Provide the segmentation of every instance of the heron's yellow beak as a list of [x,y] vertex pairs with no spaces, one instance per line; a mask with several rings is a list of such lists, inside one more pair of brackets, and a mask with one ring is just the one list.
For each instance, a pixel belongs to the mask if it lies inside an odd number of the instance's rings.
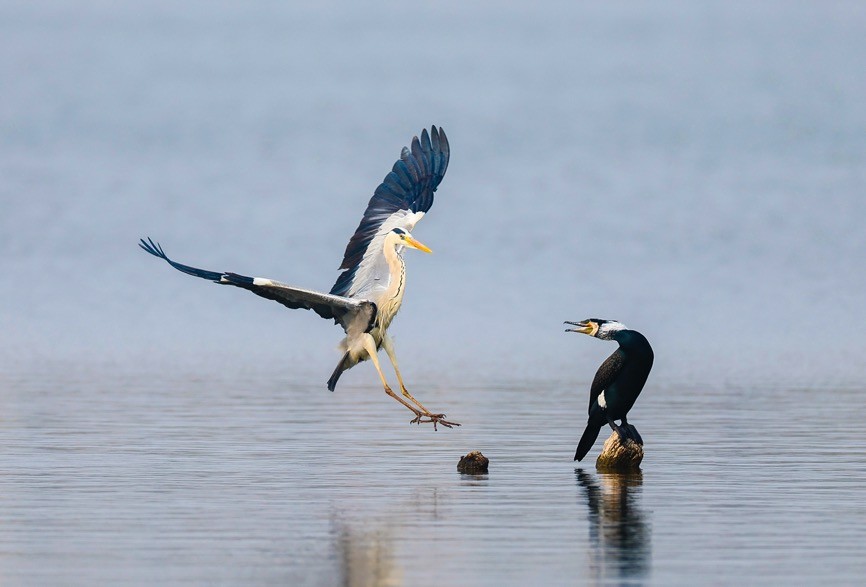
[[407,246],[420,250],[427,253],[432,253],[432,250],[428,247],[410,236],[406,236],[404,240]]
[[576,328],[571,328],[565,330],[568,332],[574,332],[586,334],[593,337],[598,330],[598,324],[590,320],[585,320],[580,322],[576,322],[566,321],[565,324],[576,326]]

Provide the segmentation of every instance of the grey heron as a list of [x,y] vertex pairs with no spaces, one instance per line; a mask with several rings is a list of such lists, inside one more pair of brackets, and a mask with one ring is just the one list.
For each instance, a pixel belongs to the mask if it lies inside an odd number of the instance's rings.
[[[293,309],[310,309],[323,318],[332,319],[344,329],[346,335],[341,344],[343,355],[327,383],[328,390],[333,391],[342,373],[362,361],[372,359],[386,393],[414,413],[411,423],[431,423],[451,427],[460,425],[445,419],[445,414],[431,412],[408,391],[399,369],[392,340],[387,331],[401,305],[405,291],[406,274],[403,256],[406,247],[430,253],[430,249],[412,237],[411,231],[433,204],[434,195],[447,169],[450,153],[449,143],[443,129],[433,126],[429,134],[426,129],[412,139],[410,148],[404,147],[399,158],[374,193],[353,236],[346,247],[340,275],[329,293],[296,287],[265,278],[244,276],[234,273],[203,270],[178,263],[168,258],[159,244],[150,239],[141,239],[139,246],[147,252],[166,261],[179,271],[217,283],[239,287]],[[384,349],[392,364],[402,393],[398,395],[393,391],[383,373],[377,356],[379,349]]]

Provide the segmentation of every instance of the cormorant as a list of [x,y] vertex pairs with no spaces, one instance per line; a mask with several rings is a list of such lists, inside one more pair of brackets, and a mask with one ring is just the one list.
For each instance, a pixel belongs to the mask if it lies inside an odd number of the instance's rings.
[[[616,340],[620,347],[601,364],[591,385],[587,425],[579,442],[574,460],[581,461],[592,447],[602,427],[608,423],[618,434],[622,440],[631,439],[642,445],[642,440],[635,427],[628,424],[626,417],[642,390],[652,367],[654,356],[652,348],[646,338],[638,331],[627,329],[625,325],[617,321],[592,318],[578,322],[564,322],[575,327],[565,331],[582,333],[603,340]],[[618,426],[614,420],[622,420]]]

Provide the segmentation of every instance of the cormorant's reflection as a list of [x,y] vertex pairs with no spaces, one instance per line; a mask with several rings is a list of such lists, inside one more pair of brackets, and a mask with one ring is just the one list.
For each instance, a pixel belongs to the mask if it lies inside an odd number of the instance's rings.
[[640,504],[642,488],[642,475],[640,471],[625,473],[601,473],[591,474],[581,469],[575,469],[577,483],[583,490],[589,512],[590,541],[593,548],[592,565],[600,577],[608,579],[615,577],[628,578],[639,578],[648,575],[651,555],[651,530],[645,514]]

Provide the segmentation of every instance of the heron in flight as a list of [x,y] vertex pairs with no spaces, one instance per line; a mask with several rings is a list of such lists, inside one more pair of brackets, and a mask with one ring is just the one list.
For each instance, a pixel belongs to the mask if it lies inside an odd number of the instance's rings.
[[[392,339],[386,332],[401,305],[405,291],[406,274],[403,256],[405,249],[410,248],[430,253],[430,249],[412,237],[411,231],[433,204],[434,194],[447,169],[450,153],[448,140],[443,130],[433,125],[429,134],[426,129],[412,140],[410,148],[404,147],[399,158],[371,197],[360,223],[346,248],[339,277],[329,293],[295,287],[266,278],[248,277],[234,273],[207,271],[178,263],[168,258],[159,244],[150,239],[141,239],[139,246],[147,252],[166,261],[179,271],[217,283],[239,287],[293,309],[310,309],[323,318],[332,319],[344,329],[346,335],[341,344],[343,355],[327,383],[328,390],[333,391],[342,373],[362,361],[372,359],[386,393],[414,413],[411,423],[431,423],[451,427],[460,425],[445,419],[445,414],[431,412],[408,392],[399,369]],[[384,349],[393,366],[402,394],[396,394],[389,385],[382,371],[377,355],[380,348]]]

